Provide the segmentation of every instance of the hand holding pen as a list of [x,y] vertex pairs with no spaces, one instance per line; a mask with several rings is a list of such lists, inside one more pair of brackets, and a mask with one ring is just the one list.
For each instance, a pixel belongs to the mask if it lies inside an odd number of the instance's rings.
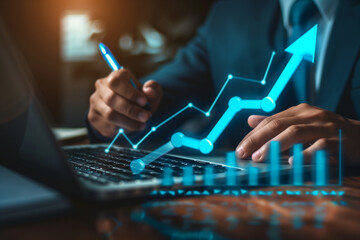
[[158,83],[152,80],[146,81],[143,86],[129,70],[123,68],[116,60],[108,48],[100,42],[99,46],[101,53],[108,64],[113,71],[106,78],[98,79],[95,84],[95,91],[90,98],[90,107],[88,115],[88,120],[96,130],[106,137],[113,137],[119,128],[123,128],[126,132],[133,132],[142,130],[146,127],[146,123],[154,112],[158,107],[162,98],[162,88]]

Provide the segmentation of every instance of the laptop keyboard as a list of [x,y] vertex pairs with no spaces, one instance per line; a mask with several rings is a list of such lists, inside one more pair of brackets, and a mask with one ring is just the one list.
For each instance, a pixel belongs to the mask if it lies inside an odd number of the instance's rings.
[[167,155],[164,156],[146,166],[145,170],[140,174],[134,175],[130,169],[130,162],[135,159],[140,158],[147,154],[148,152],[140,150],[126,149],[112,149],[109,153],[105,153],[103,147],[94,148],[88,147],[90,148],[68,149],[64,150],[68,161],[80,178],[86,179],[98,184],[120,183],[136,181],[137,180],[149,180],[155,178],[162,178],[164,167],[170,167],[174,177],[181,177],[183,174],[183,168],[186,166],[192,166],[194,175],[203,175],[205,166],[212,166],[213,168],[214,174],[226,172],[226,168],[220,165]]

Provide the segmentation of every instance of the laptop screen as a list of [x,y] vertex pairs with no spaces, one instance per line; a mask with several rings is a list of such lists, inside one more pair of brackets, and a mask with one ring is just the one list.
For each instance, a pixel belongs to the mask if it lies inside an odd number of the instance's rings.
[[31,76],[27,67],[20,54],[16,50],[6,32],[4,26],[0,20],[0,44],[1,48],[0,61],[0,163],[39,181],[61,190],[75,190],[78,185],[68,165],[63,156],[62,152],[43,117],[30,83]]

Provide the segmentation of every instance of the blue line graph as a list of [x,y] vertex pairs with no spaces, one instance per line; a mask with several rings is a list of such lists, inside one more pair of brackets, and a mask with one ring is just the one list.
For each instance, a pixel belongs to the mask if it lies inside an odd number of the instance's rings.
[[263,77],[261,80],[257,80],[253,79],[240,77],[229,74],[227,79],[214,100],[207,111],[203,110],[196,106],[192,103],[189,103],[184,107],[163,121],[157,125],[152,127],[139,141],[135,143],[136,142],[131,141],[122,128],[119,129],[118,132],[111,142],[105,150],[106,153],[108,153],[113,145],[122,134],[128,143],[133,147],[131,148],[137,149],[141,143],[154,132],[168,122],[179,115],[183,112],[189,109],[194,109],[207,117],[209,117],[214,107],[218,101],[224,90],[230,81],[231,80],[238,80],[252,82],[264,85],[266,84],[266,79],[275,54],[275,52],[272,52],[270,59]]
[[[269,112],[275,109],[277,99],[302,61],[303,59],[314,63],[317,29],[317,25],[315,25],[288,47],[284,50],[292,55],[292,56],[267,96],[260,100],[243,100],[237,96],[232,97],[229,101],[228,108],[210,132],[206,138],[200,140],[185,136],[185,135],[179,132],[174,134],[171,138],[172,139],[157,150],[159,150],[166,146],[172,146],[172,148],[188,147],[199,151],[204,154],[210,153],[213,149],[213,145],[217,139],[233,118],[235,115],[243,109],[260,109],[266,112]],[[167,153],[171,147],[167,147],[166,150],[153,152],[139,159],[133,160],[129,166],[134,174],[140,174],[144,169],[146,165]]]

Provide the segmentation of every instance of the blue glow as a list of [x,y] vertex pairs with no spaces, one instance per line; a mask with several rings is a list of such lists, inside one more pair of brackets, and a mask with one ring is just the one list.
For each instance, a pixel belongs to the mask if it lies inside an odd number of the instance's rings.
[[236,170],[234,167],[238,166],[237,165],[235,152],[233,151],[231,152],[227,152],[226,157],[226,165],[229,166],[226,170],[227,184],[228,186],[232,186],[236,185]]
[[247,169],[248,169],[248,184],[251,186],[257,186],[258,184],[258,179],[259,169],[250,165],[249,165]]
[[183,169],[183,185],[186,186],[192,186],[194,183],[194,179],[193,170],[192,166],[185,166]]
[[204,185],[206,186],[210,186],[214,185],[214,174],[213,167],[211,166],[206,166],[205,168],[204,181]]
[[293,147],[293,183],[296,187],[297,186],[303,185],[303,158],[302,151],[303,149],[302,144],[295,144]]
[[[218,194],[225,195],[231,195],[235,196],[246,195],[272,196],[274,195],[281,196],[285,195],[290,196],[304,196],[309,195],[322,197],[323,196],[343,196],[345,193],[345,191],[341,191],[329,190],[330,191],[320,190],[306,191],[289,189],[282,191],[276,191],[254,190],[249,191],[245,189],[234,190],[231,188],[227,189],[225,185],[223,189],[208,189],[200,191],[189,190],[179,189],[175,191],[173,190],[163,190],[159,191],[155,190],[150,193],[152,195],[167,195],[169,194],[174,196],[179,195],[220,195]],[[193,180],[187,183],[192,184],[186,186],[190,186],[194,184]],[[285,202],[289,205],[291,203]],[[225,201],[224,204],[228,204]],[[298,204],[297,202],[292,204]],[[193,179],[193,177],[189,179]]]
[[[181,109],[166,119],[162,122],[155,126],[155,130],[156,129],[162,126],[186,110],[190,108],[194,109],[208,117],[211,115],[211,112],[224,90],[230,80],[233,79],[258,83],[265,85],[267,76],[272,62],[275,54],[275,52],[273,52],[262,80],[257,80],[239,77],[234,76],[230,74],[229,73],[228,78],[221,89],[211,105],[207,111],[201,109],[196,106],[192,103],[188,103],[185,107]],[[122,134],[131,146],[135,145],[139,146],[153,131],[149,131],[140,141],[135,144],[128,138],[126,134]],[[119,137],[121,135],[116,135],[112,142],[111,142],[107,148],[108,153],[110,149]],[[104,47],[100,47],[99,43],[99,47],[102,53],[105,52],[105,53],[110,51],[103,43],[102,46],[105,46],[107,50],[104,50]],[[131,84],[135,85],[136,88],[136,86],[132,80],[131,79]],[[107,61],[107,62],[110,66],[111,68],[111,64]],[[114,57],[113,59],[117,63]],[[106,61],[106,57],[104,56],[104,57]],[[121,66],[118,68],[122,68]]]
[[170,143],[172,142],[168,142],[160,147],[149,154],[140,159],[133,160],[130,164],[130,168],[131,170],[134,174],[138,174],[144,170],[145,166],[158,158],[163,155],[174,149],[174,146]]
[[317,150],[315,154],[315,176],[315,185],[319,186],[323,186],[326,185],[326,152],[323,150]]
[[270,144],[270,185],[275,186],[280,184],[279,178],[280,162],[279,164],[280,158],[279,156],[280,152],[280,142],[276,141],[271,141]]
[[260,105],[262,110],[266,112],[270,112],[274,110],[276,106],[276,104],[272,98],[268,96],[264,98],[263,98]]
[[314,63],[315,53],[316,42],[317,32],[317,25],[315,25],[288,47],[285,50],[285,51],[294,55],[299,55],[303,57],[306,60],[310,62]]
[[285,50],[293,55],[283,71],[276,82],[268,95],[272,100],[276,101],[286,85],[303,59],[314,63],[315,49],[316,45],[317,25],[316,25],[303,35],[287,48]]
[[165,167],[163,171],[163,176],[162,185],[165,186],[170,186],[174,185],[174,179],[173,181],[172,170],[173,172],[172,168],[166,167]]
[[[287,51],[293,54],[293,55],[287,64],[267,96],[261,100],[243,100],[237,96],[232,97],[229,101],[228,108],[215,125],[206,138],[202,140],[198,140],[184,135],[180,136],[176,132],[172,137],[170,144],[173,143],[171,148],[184,146],[186,147],[200,150],[201,153],[206,154],[213,150],[213,145],[237,113],[243,109],[261,109],[265,111],[272,111],[276,106],[275,102],[285,87],[299,65],[303,59],[308,60],[315,54],[316,34],[317,25],[316,25],[297,40],[285,50]],[[270,173],[270,179],[271,185],[279,185],[279,154],[280,150],[279,143],[273,142],[270,145],[270,164],[271,168]],[[168,152],[163,150],[156,154],[151,153],[142,159],[150,160],[146,162],[148,163],[155,160]],[[158,125],[157,128],[189,108],[194,108],[193,104],[189,103],[188,105]],[[229,80],[236,77],[229,75],[227,80],[207,112],[211,111],[213,106],[224,89]],[[206,111],[199,110],[206,115]],[[271,59],[271,62],[274,55],[273,52]],[[303,47],[301,43],[305,44]],[[267,75],[268,68],[266,72]]]
[[115,71],[122,68],[122,67],[117,61],[110,50],[109,49],[105,44],[101,43],[98,44],[101,53],[105,60],[113,71]]
[[211,141],[208,139],[202,139],[199,143],[199,149],[201,153],[206,154],[210,153],[213,149],[213,145]]

